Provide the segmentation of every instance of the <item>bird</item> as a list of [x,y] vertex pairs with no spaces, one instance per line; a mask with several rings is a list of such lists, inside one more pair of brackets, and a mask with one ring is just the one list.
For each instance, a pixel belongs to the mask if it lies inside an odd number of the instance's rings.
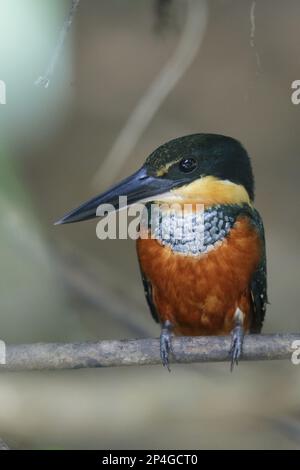
[[[141,168],[133,174],[67,214],[55,223],[64,224],[87,220],[97,216],[97,208],[102,204],[112,204],[116,211],[120,209],[119,196],[127,196],[127,206],[138,203],[144,203],[148,212],[151,205],[157,206],[156,223],[147,222],[143,229],[149,236],[139,236],[136,241],[137,253],[146,300],[154,320],[160,324],[160,356],[163,365],[170,371],[173,335],[186,336],[200,336],[231,335],[229,358],[231,371],[238,364],[243,352],[244,334],[261,333],[268,301],[265,235],[262,218],[254,206],[254,177],[249,155],[240,142],[232,137],[217,134],[199,133],[173,139],[160,146],[148,156]],[[191,209],[187,212],[182,209],[187,205]]]

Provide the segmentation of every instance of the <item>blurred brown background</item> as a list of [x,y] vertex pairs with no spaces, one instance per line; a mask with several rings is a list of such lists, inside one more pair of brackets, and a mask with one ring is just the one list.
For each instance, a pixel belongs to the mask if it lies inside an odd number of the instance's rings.
[[[48,89],[36,87],[33,83],[44,70],[51,55],[70,2],[54,0],[0,0],[0,78],[7,83],[7,105],[0,105],[0,183],[1,231],[0,300],[1,310],[0,335],[7,343],[45,341],[77,341],[159,335],[159,328],[152,320],[144,300],[133,240],[98,241],[95,221],[76,225],[53,227],[53,220],[104,188],[91,182],[136,105],[175,50],[184,28],[188,1],[173,1],[170,22],[159,32],[153,0],[82,0]],[[171,375],[161,367],[123,368],[40,373],[0,373],[0,436],[15,448],[142,448],[175,449],[300,448],[300,366],[277,361],[261,363],[243,363],[230,375],[228,365],[173,366]],[[163,103],[120,170],[116,179],[126,175],[141,165],[147,155],[160,144],[174,137],[195,132],[213,132],[231,135],[243,143],[251,155],[256,179],[256,206],[264,218],[267,241],[269,291],[270,303],[263,332],[299,332],[298,296],[299,280],[299,161],[300,135],[298,131],[300,108],[291,103],[291,82],[300,78],[299,27],[300,4],[296,1],[263,0],[255,5],[255,35],[251,43],[253,1],[212,0],[207,2],[208,18],[204,38],[194,61]]]

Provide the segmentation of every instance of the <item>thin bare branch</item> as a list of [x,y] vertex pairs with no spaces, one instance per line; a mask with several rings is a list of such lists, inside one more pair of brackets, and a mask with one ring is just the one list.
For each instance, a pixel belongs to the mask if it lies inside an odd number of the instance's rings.
[[60,55],[66,39],[66,37],[74,19],[75,14],[80,1],[81,0],[72,0],[70,10],[66,17],[62,28],[59,35],[57,43],[50,61],[47,67],[45,74],[41,76],[36,80],[35,84],[39,86],[43,86],[44,88],[48,88],[50,81],[55,69],[58,59]]
[[257,68],[257,76],[261,70],[261,63],[259,53],[258,53],[255,41],[256,27],[256,0],[255,0],[251,2],[250,15],[250,45],[253,49],[254,50]]
[[[4,371],[45,370],[58,369],[72,369],[102,367],[147,365],[161,364],[159,349],[159,339],[148,338],[146,339],[118,340],[111,340],[95,342],[75,343],[64,344],[60,343],[42,343],[7,346],[6,357],[6,365],[1,365],[0,369]],[[193,363],[222,362],[229,360],[230,336],[225,337],[174,337],[172,341],[173,353],[170,363]],[[294,350],[293,341],[300,341],[300,334],[277,334],[273,335],[250,335],[245,338],[243,356],[242,360],[252,361],[265,360],[279,360],[286,359],[291,360]]]
[[187,19],[178,45],[173,55],[165,65],[157,77],[140,100],[132,113],[129,117],[104,161],[101,164],[93,179],[93,183],[98,189],[113,182],[114,178],[118,175],[119,171],[130,155],[141,136],[164,101],[187,70],[195,58],[201,46],[207,24],[208,12],[207,4],[205,0],[188,0],[187,5]]

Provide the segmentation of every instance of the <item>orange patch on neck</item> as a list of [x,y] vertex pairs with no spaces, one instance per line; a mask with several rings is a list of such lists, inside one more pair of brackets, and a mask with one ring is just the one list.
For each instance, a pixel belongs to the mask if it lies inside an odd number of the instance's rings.
[[201,203],[206,205],[221,204],[240,204],[245,203],[250,204],[250,198],[245,188],[241,185],[236,184],[226,180],[220,180],[217,178],[209,176],[198,179],[189,184],[179,188],[174,189],[170,193],[178,202],[185,203]]

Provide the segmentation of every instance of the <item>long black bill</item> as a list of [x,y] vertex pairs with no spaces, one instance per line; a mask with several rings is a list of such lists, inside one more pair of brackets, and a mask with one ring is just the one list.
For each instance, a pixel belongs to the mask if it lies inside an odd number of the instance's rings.
[[175,186],[175,181],[149,176],[143,166],[139,171],[128,177],[105,192],[86,202],[77,208],[68,213],[55,223],[55,225],[78,222],[94,218],[97,216],[97,208],[102,204],[110,204],[114,206],[115,210],[119,210],[119,196],[127,196],[127,205],[130,205],[151,197],[167,192]]

